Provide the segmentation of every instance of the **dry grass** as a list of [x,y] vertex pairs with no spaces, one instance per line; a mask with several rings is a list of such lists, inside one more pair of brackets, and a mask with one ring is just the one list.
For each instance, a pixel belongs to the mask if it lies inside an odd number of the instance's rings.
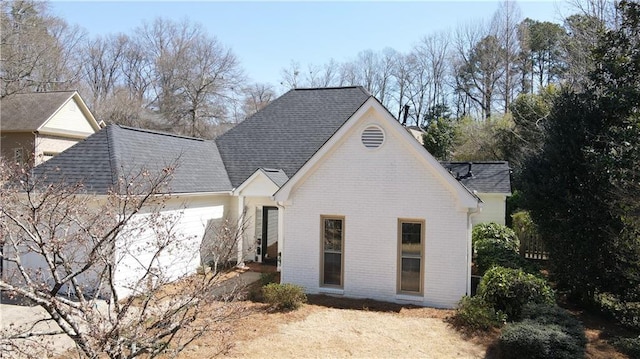
[[450,327],[444,320],[452,311],[417,307],[405,307],[390,303],[385,303],[368,300],[354,300],[322,296],[309,296],[309,302],[297,311],[277,312],[270,310],[268,306],[258,303],[244,302],[251,313],[222,330],[202,338],[181,354],[181,358],[196,358],[220,356],[250,358],[275,357],[279,358],[320,357],[366,357],[370,358],[409,357],[444,358],[485,358],[486,345],[481,341],[465,338]]
[[[272,310],[265,304],[246,301],[237,304],[245,305],[245,316],[202,338],[181,354],[180,358],[226,357],[235,358],[260,358],[264,357],[291,358],[359,357],[376,358],[418,357],[431,358],[499,358],[496,342],[499,331],[471,335],[455,331],[445,320],[454,312],[447,310],[406,306],[369,300],[358,300],[324,296],[309,296],[309,302],[297,311],[277,312]],[[585,325],[588,340],[586,358],[593,359],[623,359],[628,358],[606,342],[615,331],[611,323],[601,318],[578,311],[573,311]]]

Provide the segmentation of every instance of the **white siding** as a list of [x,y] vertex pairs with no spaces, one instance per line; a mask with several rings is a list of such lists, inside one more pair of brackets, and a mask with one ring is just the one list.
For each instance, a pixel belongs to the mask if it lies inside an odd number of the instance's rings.
[[[187,199],[175,198],[168,203],[166,210],[161,213],[170,219],[164,222],[167,227],[175,225],[172,229],[176,236],[173,246],[163,253],[153,266],[166,278],[170,280],[175,280],[186,275],[194,273],[200,264],[200,255],[199,250],[206,226],[208,220],[223,218],[225,208],[230,198],[226,196],[212,196],[207,198],[191,198]],[[141,233],[133,231],[130,236],[124,236],[119,240],[117,255],[116,275],[117,291],[120,296],[130,295],[136,291],[144,290],[144,283],[136,283],[144,272],[144,268],[148,266],[157,247],[158,236],[150,230],[146,230]],[[140,214],[137,219],[138,223],[145,223],[149,218],[149,214]]]
[[56,113],[47,121],[43,127],[43,130],[54,131],[58,130],[67,131],[71,131],[75,133],[82,133],[88,135],[97,132],[90,124],[82,111],[74,99],[71,99]]
[[[453,307],[466,292],[468,268],[467,253],[467,212],[458,205],[455,197],[437,174],[409,150],[403,138],[373,112],[369,111],[296,189],[292,191],[289,203],[285,204],[284,245],[282,267],[282,281],[304,286],[309,293],[326,292],[398,302],[410,300],[416,304],[440,307]],[[397,295],[397,218],[424,219],[426,226],[425,251],[424,296]],[[344,215],[344,291],[326,290],[320,286],[320,215]],[[373,150],[365,148],[360,141],[360,132],[369,124],[377,124],[385,130],[386,140],[380,148]]]
[[502,194],[485,194],[481,193],[477,195],[483,200],[482,211],[472,217],[473,226],[479,223],[488,223],[493,222],[504,225],[505,224],[506,208],[506,195]]

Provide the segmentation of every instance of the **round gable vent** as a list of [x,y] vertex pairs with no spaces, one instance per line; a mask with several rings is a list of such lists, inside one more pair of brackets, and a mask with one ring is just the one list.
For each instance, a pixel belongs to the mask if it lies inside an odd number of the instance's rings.
[[380,147],[384,141],[384,132],[380,127],[371,125],[364,129],[361,136],[361,142],[366,148],[373,149]]

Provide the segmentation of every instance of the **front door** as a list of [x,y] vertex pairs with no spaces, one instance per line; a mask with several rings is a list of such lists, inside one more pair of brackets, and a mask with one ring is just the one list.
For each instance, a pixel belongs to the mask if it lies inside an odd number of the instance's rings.
[[264,206],[262,212],[262,227],[259,255],[259,261],[265,263],[276,265],[277,264],[278,250],[278,208],[276,207]]

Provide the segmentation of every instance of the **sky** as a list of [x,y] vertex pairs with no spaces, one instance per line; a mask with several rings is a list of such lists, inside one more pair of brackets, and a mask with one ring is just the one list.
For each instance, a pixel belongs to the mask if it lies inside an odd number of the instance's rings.
[[[239,59],[249,81],[271,84],[282,93],[283,88],[279,86],[282,70],[296,60],[304,70],[307,64],[322,65],[333,59],[342,62],[354,59],[360,51],[367,50],[380,51],[388,46],[400,52],[407,52],[424,36],[440,31],[453,30],[457,25],[482,20],[489,20],[498,7],[499,2],[479,0],[475,1],[354,1],[350,2],[334,1],[308,2],[279,1],[275,2],[261,1],[254,2],[190,1],[67,1],[52,0],[50,4],[51,11],[72,25],[78,25],[86,30],[91,37],[118,33],[130,33],[137,27],[158,17],[180,21],[186,19],[204,26],[210,36],[214,36],[223,44],[231,48]],[[556,0],[518,1],[523,20],[527,17],[541,21],[561,22],[566,5]]]

